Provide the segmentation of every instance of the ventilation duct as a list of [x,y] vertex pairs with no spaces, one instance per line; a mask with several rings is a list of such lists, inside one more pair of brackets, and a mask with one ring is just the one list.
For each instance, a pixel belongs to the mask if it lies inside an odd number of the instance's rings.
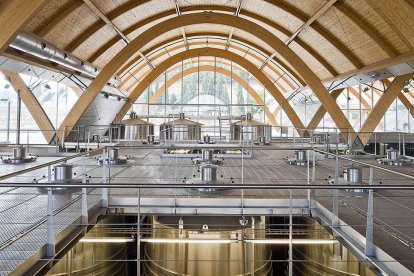
[[[84,74],[90,77],[95,78],[99,74],[101,70],[96,67],[92,64],[86,61],[84,61],[65,51],[56,47],[49,42],[31,33],[23,30],[9,46],[13,48],[42,59],[50,61]],[[108,82],[114,85],[120,85],[121,79],[114,74]]]

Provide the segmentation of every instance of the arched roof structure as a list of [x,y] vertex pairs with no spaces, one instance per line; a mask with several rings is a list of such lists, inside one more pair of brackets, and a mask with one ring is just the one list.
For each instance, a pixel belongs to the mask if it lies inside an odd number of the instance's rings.
[[22,29],[32,32],[76,56],[104,68],[82,96],[62,125],[69,128],[74,125],[110,76],[115,73],[125,76],[123,88],[133,89],[143,77],[172,55],[194,48],[219,48],[248,59],[278,85],[280,90],[292,91],[303,86],[308,86],[320,100],[339,128],[353,131],[352,127],[320,81],[333,80],[414,60],[414,36],[412,31],[414,7],[406,0],[316,0],[302,1],[299,5],[293,0],[237,0],[223,1],[145,0],[141,1],[129,0],[110,1],[100,0],[34,0],[29,2],[21,0],[6,0],[0,4],[0,19],[7,28],[1,29],[0,52],[5,51],[8,45]]

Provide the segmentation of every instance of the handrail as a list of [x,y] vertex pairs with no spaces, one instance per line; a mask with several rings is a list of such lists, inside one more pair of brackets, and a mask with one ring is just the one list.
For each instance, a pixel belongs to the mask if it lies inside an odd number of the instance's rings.
[[[223,184],[217,185],[208,185],[208,188],[219,189],[272,189],[295,190],[318,190],[322,189],[329,190],[362,189],[371,190],[369,189],[380,190],[414,190],[414,185],[360,185],[362,184],[354,185],[331,185],[299,184]],[[199,184],[184,184],[180,183],[154,184],[149,183],[145,184],[125,183],[50,183],[46,183],[38,184],[40,183],[0,182],[0,187],[15,187],[36,188],[40,187],[57,188],[134,188],[141,189],[146,188],[150,189],[159,188],[165,189],[176,188],[187,188],[191,189],[200,188],[206,188],[207,185]]]
[[28,168],[15,172],[14,172],[0,176],[0,181],[26,173],[39,169],[43,168],[59,163],[76,158],[85,155],[96,152],[96,151],[100,151],[102,149],[96,149],[85,152],[76,154],[53,161],[52,161],[35,166]]
[[375,165],[360,161],[350,158],[340,155],[316,149],[313,149],[314,151],[319,153],[328,155],[336,157],[338,157],[338,159],[340,159],[353,162],[354,163],[360,164],[365,166],[372,167],[376,169],[391,173],[408,178],[414,180],[414,176],[400,172],[395,171],[387,168],[385,168]]

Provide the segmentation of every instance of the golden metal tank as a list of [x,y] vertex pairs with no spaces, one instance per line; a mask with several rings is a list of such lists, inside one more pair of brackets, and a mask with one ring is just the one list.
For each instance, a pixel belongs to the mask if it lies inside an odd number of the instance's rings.
[[152,217],[152,230],[150,239],[196,239],[228,242],[226,243],[145,243],[145,263],[144,270],[146,275],[198,275],[209,276],[218,275],[222,276],[239,275],[271,275],[272,270],[271,263],[271,251],[267,245],[255,245],[243,242],[242,239],[265,238],[265,217],[247,217],[244,222],[238,217],[170,217]]

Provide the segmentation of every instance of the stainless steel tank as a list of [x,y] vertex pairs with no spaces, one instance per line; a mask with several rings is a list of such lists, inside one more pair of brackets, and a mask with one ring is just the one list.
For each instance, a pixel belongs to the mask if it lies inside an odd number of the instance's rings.
[[[127,243],[101,242],[79,242],[71,248],[69,252],[62,256],[45,275],[52,276],[57,276],[70,275],[74,276],[99,275],[130,275],[127,268],[128,262],[127,247]],[[106,216],[82,238],[87,239],[103,239],[108,238],[108,233],[116,224],[116,229],[125,231],[121,225],[126,225],[126,220],[124,216]],[[119,234],[116,235],[121,238],[124,237]],[[130,238],[126,236],[125,238]]]
[[272,126],[252,119],[252,114],[247,112],[246,119],[247,120],[243,120],[235,122],[231,125],[231,134],[232,140],[256,141],[261,137],[265,137],[266,141],[271,141],[272,133]]
[[149,135],[153,135],[154,133],[154,125],[146,121],[142,120],[138,118],[136,113],[131,111],[130,118],[125,120],[121,121],[121,139],[130,140],[146,140]]
[[204,182],[209,182],[216,181],[217,179],[217,172],[218,166],[213,164],[208,164],[200,166],[200,180]]
[[328,134],[328,143],[331,144],[339,144],[340,141],[339,137],[340,139],[339,133],[337,132],[332,132]]
[[110,161],[114,161],[118,160],[119,154],[119,149],[117,148],[108,148],[107,153],[107,157],[109,160]]
[[24,159],[26,156],[26,148],[22,147],[17,147],[13,149],[13,157],[16,158]]
[[256,276],[271,275],[271,251],[269,245],[245,243],[241,241],[236,242],[239,239],[265,239],[265,217],[246,217],[248,225],[242,226],[238,217],[183,217],[169,216],[167,217],[152,217],[152,226],[150,238],[213,240],[233,240],[234,242],[222,243],[145,243],[145,256],[148,261],[144,262],[145,275],[194,275],[213,276],[252,275],[252,271]]
[[259,139],[259,144],[261,145],[265,145],[267,141],[265,136],[260,136]]
[[295,156],[297,161],[306,161],[307,159],[307,154],[306,150],[299,150],[295,151]]
[[147,138],[147,142],[150,144],[154,144],[155,142],[155,136],[153,135],[148,135]]
[[344,170],[344,179],[352,183],[361,183],[362,181],[362,169],[358,167],[349,167]]
[[389,149],[386,151],[387,159],[392,160],[398,160],[399,156],[399,151],[395,149]]
[[54,180],[57,182],[66,182],[71,180],[72,178],[72,173],[73,165],[69,164],[63,163],[54,166]]
[[205,135],[203,138],[204,143],[206,144],[210,144],[211,142],[211,137],[209,135]]
[[213,152],[215,152],[211,149],[202,149],[201,151],[202,155],[202,159],[205,160],[212,160],[213,158]]
[[160,125],[160,134],[161,140],[172,140],[176,141],[191,140],[201,140],[201,128],[202,124],[185,118],[184,113],[180,113],[179,119],[167,122]]

